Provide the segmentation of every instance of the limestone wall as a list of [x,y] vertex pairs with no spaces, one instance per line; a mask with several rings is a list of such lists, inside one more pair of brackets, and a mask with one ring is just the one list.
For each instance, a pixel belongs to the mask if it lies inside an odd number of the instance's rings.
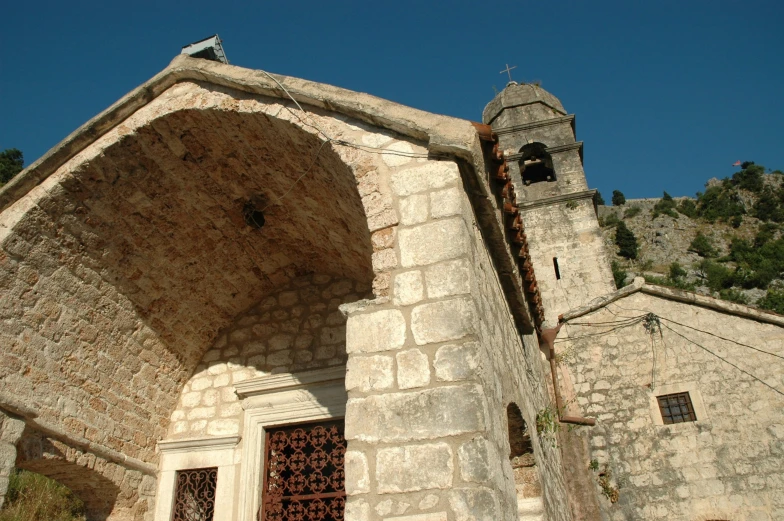
[[338,309],[339,305],[368,297],[370,288],[368,284],[321,274],[297,277],[287,286],[265,298],[258,304],[238,317],[233,324],[224,330],[206,353],[192,376],[182,389],[176,409],[172,413],[168,439],[193,438],[208,436],[223,436],[239,434],[242,409],[233,384],[255,377],[271,374],[295,372],[346,364],[345,337],[345,317]]
[[509,460],[510,450],[507,419],[507,404],[516,403],[523,414],[533,446],[536,463],[535,471],[541,484],[547,520],[571,520],[561,464],[560,453],[554,445],[538,436],[536,428],[537,413],[550,405],[550,399],[546,387],[542,357],[536,336],[531,334],[522,337],[516,328],[500,289],[500,285],[478,229],[474,226],[474,236],[471,247],[474,285],[472,293],[477,306],[479,322],[479,348],[480,370],[478,374],[486,391],[491,425],[488,436],[491,448],[487,457],[488,461],[500,461],[499,472],[494,473],[495,487],[502,491],[501,500],[505,515],[514,520],[517,509],[516,495],[525,496],[514,491],[515,477]]
[[[637,292],[593,313],[569,321],[556,342],[563,387],[580,413],[597,418],[597,426],[574,433],[586,438],[590,459],[595,459],[600,469],[593,475],[605,520],[631,519],[689,521],[697,519],[730,519],[736,521],[771,521],[784,519],[784,397],[691,342],[696,342],[784,393],[781,359],[719,338],[715,334],[784,357],[784,329],[779,326]],[[689,391],[698,421],[663,426],[655,396]],[[662,333],[648,334],[642,322],[620,327],[616,326],[625,317],[638,317],[649,311],[662,318]],[[610,486],[618,489],[618,503],[611,503],[602,493],[597,481],[606,464],[612,474]],[[672,321],[706,331],[701,333]]]
[[[374,521],[390,519],[517,520],[516,496],[507,435],[506,405],[513,401],[523,407],[531,426],[535,424],[536,411],[547,403],[541,376],[539,352],[531,336],[523,346],[501,292],[500,285],[477,229],[454,163],[430,163],[393,174],[390,182],[398,201],[400,224],[392,233],[396,238],[389,300],[348,306],[347,343],[349,356],[346,383],[349,394],[346,422],[351,467],[347,470],[349,502],[346,519]],[[558,458],[554,451],[537,446],[551,519],[568,519]]]
[[[527,209],[522,213],[529,242],[529,248],[537,279],[544,303],[547,323],[555,325],[559,314],[588,302],[597,296],[613,291],[615,287],[591,199],[566,202]],[[553,258],[558,260],[560,280],[556,276]]]

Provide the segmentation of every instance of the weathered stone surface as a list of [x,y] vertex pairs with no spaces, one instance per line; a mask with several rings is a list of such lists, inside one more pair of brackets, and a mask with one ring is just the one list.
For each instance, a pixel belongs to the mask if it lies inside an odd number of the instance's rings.
[[429,360],[427,355],[418,349],[412,349],[396,353],[398,387],[401,389],[407,389],[426,386],[430,383],[430,375]]
[[472,341],[467,343],[458,345],[452,345],[452,344],[441,346],[436,353],[434,363],[435,375],[438,380],[449,381],[468,379],[476,376],[476,371],[479,365],[478,350],[478,345]]
[[411,154],[415,153],[410,143],[400,141],[390,144],[384,149],[394,153],[386,153],[382,154],[383,161],[389,166],[396,167],[409,163],[412,159]]
[[416,303],[423,299],[424,287],[422,277],[422,273],[417,270],[397,274],[394,279],[393,302],[397,305],[408,305]]
[[478,437],[462,444],[458,450],[458,459],[461,477],[465,481],[483,483],[489,480],[494,472],[499,472],[501,464],[495,449],[484,437]]
[[459,177],[458,169],[456,164],[448,162],[436,162],[432,161],[422,165],[401,171],[392,175],[391,180],[392,187],[396,194],[400,196],[406,196],[425,191],[444,187],[456,183]]
[[447,521],[447,512],[434,512],[432,513],[418,514],[402,516],[388,517],[384,518],[384,521]]
[[355,495],[369,492],[370,488],[370,481],[368,471],[368,463],[367,458],[363,452],[348,450],[345,455],[345,473],[346,479],[345,483],[346,493],[349,495]]
[[348,319],[346,328],[346,349],[348,353],[365,353],[390,350],[399,348],[404,344],[406,337],[406,322],[400,310],[391,310],[383,310],[352,316]]
[[431,439],[484,430],[486,424],[482,390],[477,385],[461,385],[440,387],[431,389],[371,396],[359,399],[349,399],[346,414],[346,438],[375,442],[390,442]]
[[367,521],[370,517],[370,506],[367,501],[354,497],[348,497],[346,503],[344,515],[344,521]]
[[430,200],[431,216],[434,218],[446,217],[460,214],[462,210],[462,202],[463,192],[457,187],[450,188],[430,193]]
[[366,392],[383,390],[391,388],[394,384],[393,363],[393,358],[390,356],[352,356],[348,361],[346,371],[346,388],[348,391],[357,390],[361,392]]
[[486,488],[456,488],[449,492],[449,502],[456,521],[497,521],[499,519],[499,508],[498,499],[495,492]]
[[411,328],[416,344],[421,345],[459,339],[474,332],[476,316],[473,302],[468,299],[453,299],[445,301],[423,304],[414,308],[411,317]]
[[[239,422],[243,412],[233,386],[238,383],[258,375],[285,372],[296,372],[347,363],[345,319],[341,313],[334,309],[338,303],[356,301],[369,295],[366,286],[350,279],[336,278],[321,273],[296,278],[243,313],[215,339],[212,348],[207,351],[208,359],[199,364],[191,378],[185,384],[177,406],[172,413],[168,437],[172,439],[205,436],[225,436],[239,433]],[[347,383],[366,390],[394,387],[393,359],[388,357],[385,365],[382,359],[368,369],[365,380],[359,379],[360,372],[352,371],[347,376]]]
[[428,196],[425,194],[416,194],[400,200],[400,225],[412,225],[424,222],[428,219]]
[[441,261],[455,258],[467,253],[468,236],[464,221],[459,218],[451,218],[428,223],[409,228],[401,229],[398,234],[401,259],[401,266],[407,267],[423,266]]
[[468,261],[464,259],[458,259],[427,267],[424,271],[428,298],[438,298],[470,293],[471,276]]
[[449,445],[445,443],[428,444],[388,448],[378,450],[376,461],[377,490],[379,494],[446,488],[451,485],[454,465],[452,451]]

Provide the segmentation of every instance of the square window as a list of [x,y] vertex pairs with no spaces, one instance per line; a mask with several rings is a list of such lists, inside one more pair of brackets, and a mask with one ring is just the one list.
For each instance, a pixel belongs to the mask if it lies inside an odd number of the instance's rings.
[[688,392],[658,396],[657,399],[663,420],[664,425],[679,423],[697,421],[690,397]]
[[212,521],[214,515],[217,478],[217,467],[183,470],[176,471],[176,489],[172,517],[172,521]]

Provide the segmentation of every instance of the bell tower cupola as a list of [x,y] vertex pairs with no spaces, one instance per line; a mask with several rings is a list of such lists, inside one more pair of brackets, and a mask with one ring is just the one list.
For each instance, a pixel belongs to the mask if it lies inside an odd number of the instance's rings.
[[483,110],[483,122],[491,126],[505,155],[517,196],[518,208],[524,223],[530,251],[544,305],[546,322],[550,325],[556,325],[558,315],[615,289],[612,275],[594,205],[595,190],[589,190],[583,168],[583,143],[575,140],[575,116],[567,113],[560,100],[536,84],[510,82]]

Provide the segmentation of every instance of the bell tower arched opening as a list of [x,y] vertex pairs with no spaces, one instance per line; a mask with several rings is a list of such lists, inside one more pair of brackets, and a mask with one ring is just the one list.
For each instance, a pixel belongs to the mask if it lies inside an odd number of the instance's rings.
[[545,182],[553,182],[557,180],[551,155],[546,151],[547,146],[539,142],[535,142],[524,145],[520,150],[521,156],[519,160],[520,170],[523,182],[527,186],[534,183]]

